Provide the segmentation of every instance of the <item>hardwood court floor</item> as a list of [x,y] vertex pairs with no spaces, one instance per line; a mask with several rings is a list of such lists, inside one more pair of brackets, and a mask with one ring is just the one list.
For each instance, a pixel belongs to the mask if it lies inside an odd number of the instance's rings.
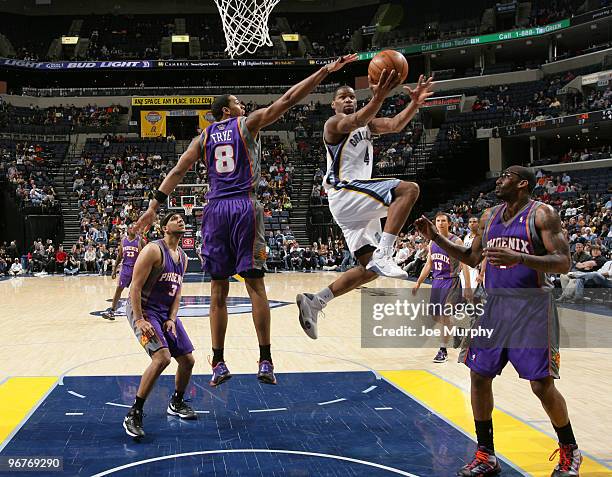
[[[116,284],[109,277],[83,276],[79,277],[23,277],[0,282],[2,301],[1,321],[4,341],[0,351],[0,384],[9,377],[32,376],[71,377],[140,375],[149,361],[122,316],[112,323],[90,313],[106,309]],[[342,372],[375,370],[454,426],[471,433],[469,402],[469,372],[465,366],[455,363],[456,351],[450,350],[451,361],[441,365],[432,363],[434,349],[362,349],[360,339],[360,291],[355,291],[331,301],[319,326],[319,340],[308,339],[298,325],[295,294],[303,291],[316,292],[337,277],[337,273],[287,273],[267,275],[268,298],[277,302],[272,310],[272,349],[281,389],[284,373]],[[575,433],[582,449],[600,462],[589,475],[611,475],[612,450],[608,432],[612,425],[612,349],[568,349],[562,351],[561,378],[557,383],[567,401]],[[496,408],[503,410],[509,422],[496,421],[496,439],[503,439],[501,429],[516,426],[517,434],[509,436],[508,454],[512,445],[529,448],[530,440],[552,436],[553,432],[546,415],[525,381],[521,380],[509,365],[494,384]],[[247,295],[242,283],[232,283],[230,289],[235,314],[230,314],[226,345],[226,359],[233,374],[254,374],[257,368],[258,348],[250,315],[243,313]],[[182,320],[196,348],[196,375],[209,375],[210,334],[208,319],[197,314],[206,307],[194,297],[191,302],[196,315]],[[210,283],[184,283],[183,297],[210,296]],[[379,279],[368,287],[411,287],[412,283],[389,279]],[[549,475],[552,466],[545,461],[541,470],[528,472],[534,475]],[[165,374],[175,373],[172,364]],[[530,429],[525,435],[517,430]],[[572,310],[561,309],[562,315]],[[519,468],[529,467],[519,462]]]

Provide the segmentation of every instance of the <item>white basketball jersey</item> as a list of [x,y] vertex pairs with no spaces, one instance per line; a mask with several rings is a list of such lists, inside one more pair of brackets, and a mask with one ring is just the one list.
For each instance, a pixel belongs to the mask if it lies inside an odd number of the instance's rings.
[[[476,268],[468,267],[470,278],[470,287],[474,290],[477,286],[476,282],[476,278],[480,271]],[[475,237],[471,237],[471,232],[464,237],[463,242],[464,246],[471,248],[472,244]],[[465,278],[462,272],[460,278],[461,280],[462,288],[466,288]]]
[[323,184],[325,189],[329,190],[337,183],[343,181],[349,181],[357,179],[371,179],[373,167],[373,155],[372,134],[367,125],[350,132],[339,144],[331,145],[324,140],[327,153],[327,172],[324,178]]
[[468,247],[469,249],[472,245],[472,243],[475,237],[476,236],[472,237],[471,234],[471,232],[464,237],[463,242],[464,246]]

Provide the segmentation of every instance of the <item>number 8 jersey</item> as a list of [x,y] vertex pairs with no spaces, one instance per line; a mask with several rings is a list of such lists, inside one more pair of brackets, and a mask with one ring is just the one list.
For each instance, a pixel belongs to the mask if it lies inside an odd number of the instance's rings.
[[246,126],[246,118],[241,116],[214,123],[207,127],[200,139],[203,158],[207,167],[209,190],[205,199],[218,199],[256,195],[261,173],[261,147],[259,136],[253,138]]

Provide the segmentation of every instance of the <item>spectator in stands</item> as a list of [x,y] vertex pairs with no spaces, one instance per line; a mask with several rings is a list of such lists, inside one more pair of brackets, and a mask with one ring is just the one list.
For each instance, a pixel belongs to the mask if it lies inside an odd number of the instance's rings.
[[84,261],[85,271],[92,273],[97,273],[96,252],[93,246],[89,245],[86,250],[83,257]]
[[408,274],[410,276],[417,277],[420,275],[421,271],[427,260],[428,250],[428,245],[425,241],[421,240],[416,240],[416,250],[412,258],[412,260],[404,269]]
[[19,259],[15,258],[11,266],[9,271],[9,275],[14,276],[12,277],[19,275],[23,273],[23,269]]
[[68,259],[68,255],[64,250],[62,245],[60,244],[55,254],[55,263],[54,272],[61,274],[64,270]]
[[79,262],[77,258],[74,253],[70,253],[64,267],[64,274],[74,276],[78,274],[79,270]]
[[[561,296],[558,300],[562,302],[567,301],[573,301],[577,300],[582,301],[585,281],[593,279],[596,282],[601,282],[599,274],[595,273],[605,265],[607,260],[602,254],[601,248],[598,244],[591,247],[591,256],[585,261],[576,264],[576,270],[569,273],[569,278],[572,279],[572,283],[566,286]],[[603,277],[606,288],[612,288],[612,281],[609,287],[607,278]],[[578,282],[580,279],[580,285]]]
[[308,271],[308,272],[316,270],[317,266],[317,262],[318,262],[316,254],[312,251],[310,247],[306,247],[301,256],[302,261],[301,265],[304,271]]
[[[572,266],[570,270],[571,272],[576,271],[591,271],[586,269],[584,264],[591,260],[591,256],[585,252],[584,242],[576,242],[574,253],[572,256]],[[563,292],[558,301],[562,302],[571,299],[575,288],[575,282],[572,281],[571,274],[560,274],[560,281]]]

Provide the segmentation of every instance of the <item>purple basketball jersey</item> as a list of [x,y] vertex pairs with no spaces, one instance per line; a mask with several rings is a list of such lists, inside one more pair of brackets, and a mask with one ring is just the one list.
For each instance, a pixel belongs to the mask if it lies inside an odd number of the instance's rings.
[[127,236],[122,239],[122,261],[123,267],[128,267],[133,269],[137,259],[139,252],[140,237],[136,236],[134,240],[130,240]]
[[[459,275],[461,264],[458,260],[449,257],[448,253],[434,242],[432,242],[431,245],[432,273],[434,280],[455,278]],[[456,235],[450,234],[448,239],[454,243],[457,239]]]
[[214,199],[242,197],[247,197],[251,194],[256,195],[260,178],[261,162],[261,145],[258,138],[252,138],[248,130],[245,117],[238,117],[211,124],[202,134],[202,147],[203,157],[207,166],[209,190],[206,196],[207,199]]
[[174,300],[176,295],[181,289],[184,274],[187,267],[187,260],[185,252],[179,247],[179,263],[175,262],[166,244],[163,240],[157,240],[153,242],[161,249],[163,257],[162,266],[153,268],[142,289],[142,306],[143,312],[152,311],[160,314],[167,315]]
[[[532,255],[544,255],[546,252],[535,228],[535,211],[540,203],[530,200],[528,204],[514,217],[505,222],[503,216],[506,206],[502,205],[493,208],[491,216],[487,222],[483,236],[483,247],[506,247],[519,252]],[[511,266],[493,266],[487,260],[485,275],[485,288],[490,289],[517,288],[532,288],[549,287],[545,274],[519,263]]]

